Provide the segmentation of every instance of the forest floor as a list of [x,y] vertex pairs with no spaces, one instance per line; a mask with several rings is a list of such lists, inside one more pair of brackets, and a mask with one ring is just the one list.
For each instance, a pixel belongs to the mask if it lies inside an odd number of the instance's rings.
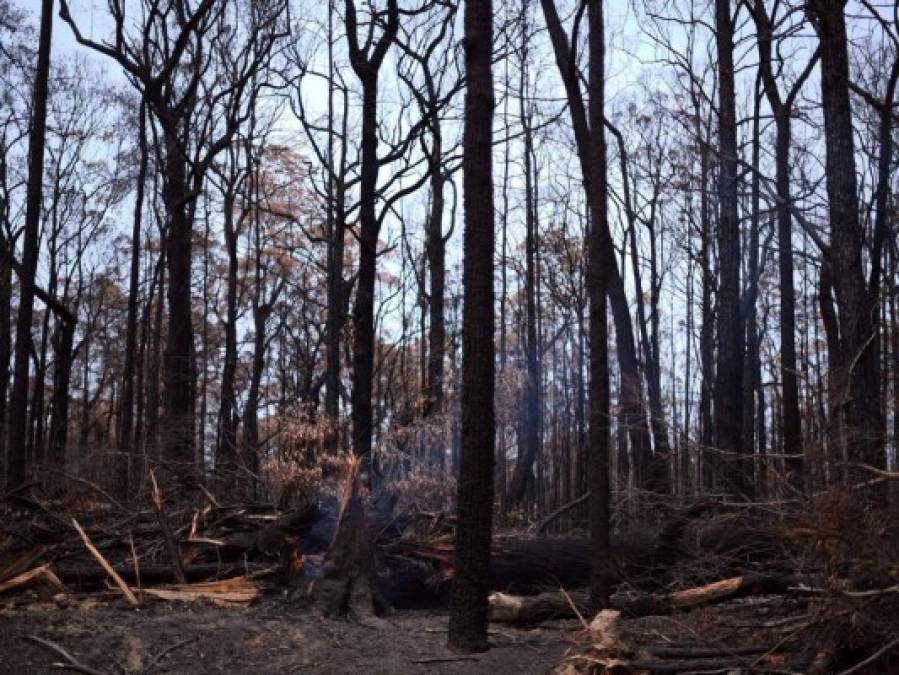
[[463,657],[446,648],[447,614],[428,611],[403,611],[392,617],[373,620],[366,624],[320,618],[307,609],[295,608],[279,598],[265,598],[247,607],[217,607],[205,602],[183,603],[154,602],[136,611],[119,599],[101,600],[93,594],[69,599],[62,605],[49,601],[8,602],[0,607],[0,674],[43,675],[51,671],[51,663],[61,661],[45,648],[25,639],[30,634],[57,644],[84,665],[101,673],[192,674],[200,675],[225,673],[237,675],[306,673],[425,674],[464,673],[498,675],[505,673],[545,673],[562,660],[577,627],[574,622],[554,622],[526,630],[494,625],[490,628],[491,651]]
[[[400,611],[394,616],[365,623],[325,619],[307,608],[297,607],[272,593],[245,607],[221,607],[202,601],[188,603],[155,601],[135,610],[110,592],[71,596],[57,602],[39,599],[30,591],[0,605],[0,674],[42,675],[51,671],[54,663],[63,660],[25,636],[35,636],[62,648],[92,675],[147,674],[194,674],[275,675],[295,673],[436,674],[468,673],[490,675],[548,673],[569,655],[583,653],[587,634],[576,620],[550,621],[526,630],[493,623],[490,628],[491,649],[483,654],[459,655],[446,648],[447,613],[432,611]],[[746,598],[671,616],[625,620],[621,627],[629,642],[675,647],[732,650],[761,646],[743,658],[752,672],[781,672],[782,662],[772,652],[797,637],[796,631],[808,617],[796,603],[777,596]],[[869,673],[893,673],[888,667],[859,671]]]

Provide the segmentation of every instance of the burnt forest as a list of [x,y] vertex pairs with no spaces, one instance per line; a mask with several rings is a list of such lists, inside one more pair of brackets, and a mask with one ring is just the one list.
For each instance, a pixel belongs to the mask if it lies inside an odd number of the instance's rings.
[[899,0],[0,0],[0,675],[552,674],[557,675],[889,675],[899,665]]

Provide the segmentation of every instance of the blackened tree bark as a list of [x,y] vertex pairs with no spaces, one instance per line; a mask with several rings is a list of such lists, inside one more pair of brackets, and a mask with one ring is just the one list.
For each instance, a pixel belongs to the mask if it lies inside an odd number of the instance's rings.
[[[895,99],[899,76],[899,34],[892,29],[888,34],[895,51],[883,96],[879,98],[860,86],[850,83],[850,87],[872,107],[878,118],[878,155],[874,202],[874,217],[870,261],[871,265],[868,283],[868,305],[872,321],[872,343],[870,348],[878,359],[881,352],[881,337],[878,328],[878,306],[884,277],[890,279],[883,257],[895,254],[888,246],[895,246],[895,236],[889,243],[889,215],[892,208],[890,201],[891,170],[894,154],[893,130],[895,126]],[[889,297],[895,306],[895,290]],[[889,284],[887,290],[894,290]],[[899,429],[899,422],[893,422]],[[895,341],[895,322],[893,336]],[[893,28],[899,28],[894,22]],[[895,271],[891,279],[895,280]]]
[[880,373],[879,354],[876,343],[879,298],[869,295],[863,270],[862,247],[864,235],[859,216],[852,119],[849,91],[849,62],[843,0],[810,0],[807,7],[820,41],[822,103],[825,123],[826,177],[831,233],[828,253],[838,313],[838,326],[841,356],[835,380],[836,390],[830,394],[835,397],[836,407],[844,409],[846,453],[851,460],[883,465],[883,419],[879,391]]
[[760,159],[761,109],[762,96],[760,78],[756,78],[752,122],[751,153],[751,166],[753,170],[750,186],[750,226],[746,276],[742,305],[746,346],[743,367],[743,401],[741,429],[743,441],[748,453],[755,454],[756,411],[757,394],[760,390],[761,379],[760,346],[761,338],[758,326],[758,297],[760,266],[764,268],[764,260],[760,257],[761,213],[761,192],[759,166]]
[[53,466],[61,469],[65,468],[69,420],[68,414],[71,373],[74,353],[74,339],[77,317],[56,301],[52,306],[58,318],[58,322],[53,341],[54,359],[53,393],[51,399],[51,417],[49,433],[48,460]]
[[372,387],[375,341],[374,302],[378,236],[380,224],[376,214],[377,184],[379,169],[377,104],[379,71],[385,56],[398,31],[399,15],[397,0],[388,0],[385,25],[382,34],[368,53],[369,39],[361,47],[359,42],[356,8],[353,0],[346,0],[345,19],[351,65],[361,84],[363,89],[361,144],[359,234],[360,247],[358,277],[353,316],[354,338],[353,351],[352,428],[352,451],[364,460],[369,482],[373,479],[371,457],[373,421],[372,404]]
[[715,0],[715,26],[718,62],[719,96],[719,216],[717,237],[719,252],[719,277],[717,322],[718,354],[714,392],[715,441],[719,455],[719,476],[727,489],[748,496],[752,493],[752,462],[747,460],[742,438],[742,417],[744,338],[740,313],[740,278],[741,260],[738,209],[738,157],[734,65],[734,25],[731,0]]
[[788,456],[786,468],[793,478],[801,477],[802,467],[802,434],[799,407],[799,391],[796,359],[795,326],[794,271],[792,247],[792,221],[790,179],[791,118],[794,101],[818,59],[817,51],[784,98],[780,92],[774,70],[773,48],[774,44],[773,28],[763,1],[757,1],[749,5],[756,28],[760,70],[765,94],[775,119],[775,185],[777,200],[778,263],[780,282],[780,324],[783,434],[783,447]]
[[712,266],[711,240],[712,236],[710,186],[711,161],[708,141],[702,140],[700,150],[700,249],[699,253],[702,285],[701,292],[701,310],[700,351],[701,371],[699,412],[700,422],[700,439],[703,450],[702,459],[702,470],[699,481],[700,489],[710,474],[708,452],[713,442],[713,433],[711,395],[714,379],[715,366],[714,361],[714,322],[712,298],[715,286],[715,277]]
[[[637,234],[638,220],[630,190],[631,179],[628,167],[628,156],[623,136],[619,129],[606,119],[605,126],[615,138],[618,148],[620,168],[622,179],[622,194],[630,239],[632,267],[637,305],[638,322],[642,342],[645,347],[643,354],[646,374],[654,449],[651,461],[647,453],[637,459],[644,461],[637,476],[640,485],[656,493],[667,493],[670,488],[668,477],[668,466],[670,451],[667,426],[661,396],[661,367],[658,334],[658,302],[660,286],[657,271],[655,212],[645,223],[649,232],[651,250],[650,261],[650,320],[647,320],[637,244]],[[661,187],[661,162],[659,162],[655,177],[656,189]],[[652,332],[647,328],[651,322]]]
[[[648,466],[650,460],[651,438],[642,391],[642,384],[629,305],[613,249],[610,245],[602,252],[605,257],[603,264],[607,270],[607,288],[616,334],[616,353],[621,374],[621,414],[626,424],[632,452],[639,466]],[[566,35],[554,3],[550,0],[541,1],[556,61],[566,92],[584,184],[590,185],[591,132],[573,54],[569,45],[576,43]],[[595,210],[595,205],[589,204],[590,210]],[[607,231],[606,237],[611,243],[611,237]]]
[[[223,229],[225,237],[225,247],[228,263],[226,281],[225,301],[226,305],[224,326],[225,344],[220,391],[218,441],[216,452],[216,471],[221,474],[233,471],[237,463],[237,437],[238,417],[235,384],[235,378],[237,370],[237,319],[238,287],[238,241],[242,216],[235,217],[236,193],[237,181],[228,181],[224,189],[223,202]],[[233,163],[228,177],[238,179]],[[231,160],[236,161],[236,156],[231,152]]]
[[589,234],[587,275],[588,279],[590,352],[589,419],[589,464],[591,555],[591,606],[597,611],[608,604],[610,589],[609,575],[611,558],[610,526],[609,431],[609,387],[606,302],[610,244],[607,209],[607,164],[604,128],[604,64],[605,54],[603,9],[602,0],[588,0],[589,42],[588,52],[589,118],[591,137],[589,162],[592,169],[588,191],[592,220]]
[[187,173],[187,160],[182,149],[186,140],[182,133],[173,132],[165,139],[165,176],[163,195],[170,220],[166,240],[168,324],[163,361],[163,434],[162,457],[186,468],[194,463],[194,406],[193,385],[196,375],[194,361],[194,347],[191,305],[191,276],[193,227]]
[[[11,325],[12,271],[10,265],[4,265],[0,271],[0,458],[6,458],[7,436],[7,397],[10,379],[10,366],[12,354]],[[8,251],[9,244],[1,231],[0,234],[0,248]],[[1,157],[0,163],[5,163]],[[4,203],[3,208],[7,208]]]
[[539,405],[540,367],[537,322],[536,255],[537,240],[535,210],[535,191],[533,171],[533,142],[532,113],[528,110],[529,100],[527,89],[529,64],[528,42],[530,38],[527,19],[528,1],[524,0],[521,11],[522,40],[519,90],[520,114],[523,136],[523,163],[525,190],[525,277],[524,284],[525,306],[525,330],[524,349],[526,364],[526,380],[522,405],[520,409],[519,438],[519,452],[508,487],[507,498],[509,506],[521,504],[534,477],[533,466],[539,452]]
[[41,7],[41,22],[34,84],[29,149],[28,180],[26,194],[26,209],[23,239],[23,254],[19,304],[17,317],[13,385],[10,397],[7,451],[7,489],[14,489],[24,484],[26,472],[26,452],[29,363],[32,340],[31,330],[39,240],[38,236],[42,199],[43,170],[53,9],[53,0],[43,0]]
[[[427,256],[430,275],[428,353],[427,367],[428,371],[427,388],[429,412],[440,413],[443,407],[444,392],[443,373],[446,350],[445,303],[445,283],[446,273],[445,256],[446,240],[443,226],[445,202],[444,192],[445,178],[441,161],[442,147],[439,120],[432,125],[432,134],[431,161],[436,163],[432,170],[430,182],[431,206],[428,222]],[[443,444],[439,443],[439,448],[434,448],[432,459],[436,465],[443,466]]]
[[142,99],[138,115],[138,149],[139,155],[132,229],[130,276],[128,302],[122,389],[120,400],[120,408],[118,438],[119,462],[118,486],[122,495],[129,495],[131,456],[135,449],[133,441],[134,431],[134,414],[135,380],[137,357],[137,331],[140,260],[142,245],[142,214],[144,203],[144,190],[147,172],[148,156],[146,125],[146,104]]
[[466,0],[465,11],[466,88],[464,142],[464,270],[462,443],[457,502],[458,518],[454,558],[454,576],[451,594],[448,642],[451,647],[464,651],[481,651],[487,649],[488,606],[487,602],[494,487],[493,480],[495,437],[494,392],[494,294],[493,290],[494,216],[492,173],[492,126],[495,101],[492,76],[493,18],[491,0]]
[[[327,217],[326,224],[328,241],[327,250],[327,297],[325,409],[333,428],[328,437],[328,444],[331,450],[336,450],[340,443],[339,425],[341,381],[341,336],[345,319],[343,278],[344,262],[344,241],[346,229],[344,171],[338,172],[335,163],[335,122],[334,91],[335,87],[333,1],[329,0],[328,29],[328,115],[327,166]],[[346,167],[346,114],[343,118],[343,135],[341,169]],[[346,94],[343,102],[346,106]]]
[[[12,337],[11,333],[12,323],[11,303],[12,295],[12,269],[10,265],[3,265],[0,269],[0,458],[6,458],[7,435],[7,397],[10,380],[10,369],[12,354]],[[7,235],[9,224],[9,213],[6,150],[5,142],[0,149],[0,251],[11,251]],[[4,476],[0,475],[0,484],[5,484]]]

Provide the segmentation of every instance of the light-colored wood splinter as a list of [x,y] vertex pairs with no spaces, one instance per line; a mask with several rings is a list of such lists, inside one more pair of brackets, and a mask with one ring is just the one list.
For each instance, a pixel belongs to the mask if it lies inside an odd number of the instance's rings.
[[80,536],[85,546],[101,566],[113,580],[120,590],[128,603],[132,606],[137,607],[141,605],[140,601],[129,587],[120,576],[105,559],[96,547],[92,543],[90,539],[75,518],[72,518],[72,524]]

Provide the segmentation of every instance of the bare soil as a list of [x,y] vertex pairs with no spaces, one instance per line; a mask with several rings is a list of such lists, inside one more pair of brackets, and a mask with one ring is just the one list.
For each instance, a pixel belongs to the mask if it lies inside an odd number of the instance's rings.
[[203,674],[229,673],[234,675],[298,673],[433,674],[465,673],[499,675],[506,673],[544,673],[561,661],[577,627],[571,622],[558,622],[527,630],[491,626],[491,651],[470,656],[455,654],[446,647],[447,615],[433,612],[402,612],[392,617],[361,623],[323,619],[306,609],[294,607],[278,597],[267,597],[248,607],[219,607],[206,603],[171,603],[155,602],[135,611],[118,599],[78,596],[59,603],[23,595],[0,606],[0,675],[42,675],[55,670],[52,665],[62,659],[24,637],[31,634],[59,645],[84,665],[102,673]]

